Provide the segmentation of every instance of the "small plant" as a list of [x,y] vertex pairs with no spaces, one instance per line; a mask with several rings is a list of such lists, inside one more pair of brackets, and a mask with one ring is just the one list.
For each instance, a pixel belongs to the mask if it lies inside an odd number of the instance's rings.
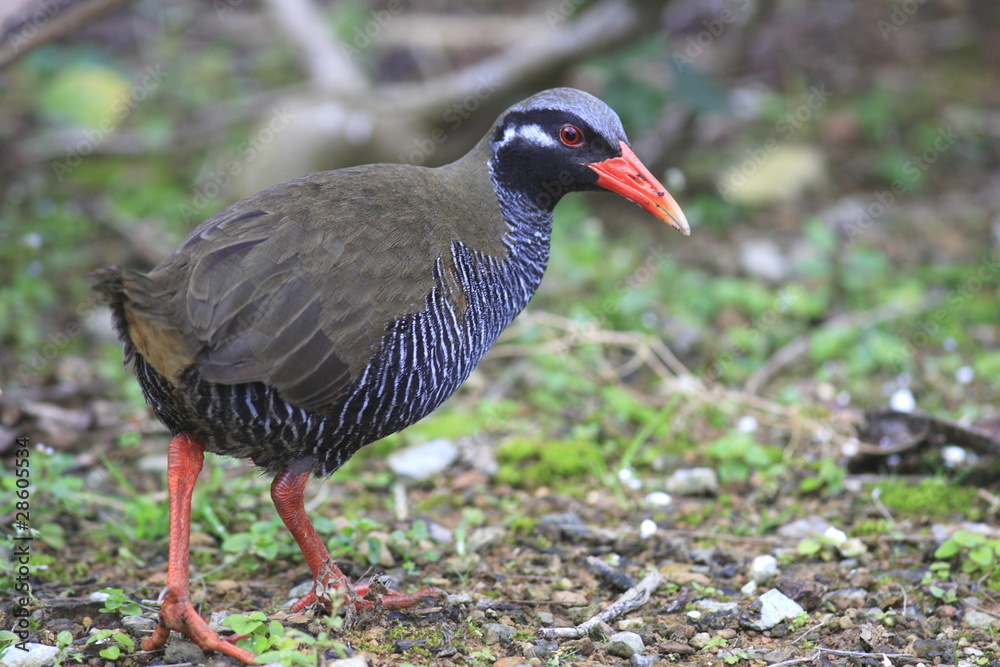
[[75,663],[82,662],[83,658],[80,651],[71,646],[74,640],[72,633],[64,630],[58,633],[55,640],[55,645],[59,651],[53,660],[54,667],[62,667],[66,660],[70,660]]
[[99,655],[109,660],[116,660],[123,655],[123,648],[125,653],[130,653],[134,650],[135,646],[134,640],[126,634],[119,630],[109,629],[95,631],[85,642],[89,644],[107,645],[99,651]]
[[757,471],[768,477],[777,476],[783,469],[781,464],[782,450],[774,445],[762,445],[756,442],[750,434],[734,431],[719,438],[708,447],[707,454],[718,462],[717,470],[721,482],[747,482],[752,472]]
[[105,588],[98,591],[100,593],[107,594],[108,598],[104,602],[100,611],[104,613],[118,613],[124,616],[140,614],[141,610],[140,606],[126,595],[122,589]]
[[963,530],[958,530],[935,551],[934,557],[943,561],[956,561],[962,572],[971,576],[982,577],[987,586],[994,590],[1000,590],[1000,571],[997,567],[997,563],[1000,558],[1000,539],[990,539],[983,535]]
[[[258,655],[257,663],[264,663],[277,661],[284,665],[312,667],[320,663],[331,649],[342,659],[348,655],[347,645],[338,638],[343,627],[343,618],[337,614],[338,600],[335,599],[333,613],[323,618],[326,627],[314,636],[308,633],[295,629],[286,630],[276,621],[269,623],[269,631],[272,648]],[[270,631],[279,627],[281,632],[275,633]]]
[[493,663],[496,659],[489,649],[485,648],[470,653],[468,657],[470,662],[473,664],[478,664],[485,665]]
[[223,625],[231,628],[236,634],[244,637],[236,642],[238,646],[258,655],[281,643],[285,636],[285,630],[279,621],[267,622],[267,617],[263,612],[255,611],[246,614],[234,614],[227,617],[222,621]]
[[805,494],[819,492],[824,496],[832,496],[840,492],[847,472],[846,468],[840,465],[833,458],[821,458],[815,466],[815,474],[800,481],[799,488],[801,492]]
[[717,649],[728,647],[728,642],[724,637],[716,636],[711,638],[701,650],[703,652],[713,652]]
[[737,648],[729,651],[724,651],[719,654],[725,664],[732,665],[744,660],[748,662],[753,662],[755,659],[753,655],[745,650]]

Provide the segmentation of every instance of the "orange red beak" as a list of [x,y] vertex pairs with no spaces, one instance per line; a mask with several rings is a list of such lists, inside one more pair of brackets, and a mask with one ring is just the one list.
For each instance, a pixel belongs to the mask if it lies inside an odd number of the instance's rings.
[[648,170],[625,142],[621,142],[621,156],[612,158],[587,165],[598,174],[597,185],[622,196],[632,201],[685,235],[690,235],[690,226],[678,204],[662,185]]

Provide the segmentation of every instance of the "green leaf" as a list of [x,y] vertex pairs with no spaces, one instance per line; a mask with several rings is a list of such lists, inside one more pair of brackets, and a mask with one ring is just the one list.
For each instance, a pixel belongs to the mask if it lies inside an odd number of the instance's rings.
[[819,553],[822,549],[822,545],[816,538],[803,538],[798,544],[797,551],[801,556],[813,556]]
[[948,559],[954,556],[959,552],[960,548],[957,542],[952,539],[948,539],[934,552],[934,557],[938,559]]
[[992,567],[996,564],[996,555],[993,549],[988,545],[982,546],[969,552],[969,559],[982,569],[988,569]]
[[112,645],[100,651],[99,654],[103,657],[110,660],[116,660],[120,657],[121,653],[120,647],[116,645]]

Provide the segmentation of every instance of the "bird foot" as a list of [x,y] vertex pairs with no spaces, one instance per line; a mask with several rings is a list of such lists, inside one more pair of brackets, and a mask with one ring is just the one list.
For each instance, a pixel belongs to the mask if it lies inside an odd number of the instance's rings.
[[387,587],[377,578],[367,582],[352,586],[332,560],[325,560],[322,565],[312,590],[293,604],[290,611],[296,613],[318,604],[322,605],[328,614],[333,611],[335,597],[343,595],[350,604],[346,614],[350,618],[355,610],[361,611],[376,608],[398,610],[410,608],[425,600],[443,598],[447,594],[442,590],[430,586],[412,594],[399,593]]
[[154,651],[164,646],[172,630],[180,633],[206,652],[215,651],[228,655],[247,664],[254,664],[257,656],[242,648],[235,646],[235,642],[243,638],[241,635],[224,637],[213,631],[195,609],[185,595],[174,595],[168,589],[165,593],[161,605],[158,625],[152,636],[142,642],[141,647],[143,651]]

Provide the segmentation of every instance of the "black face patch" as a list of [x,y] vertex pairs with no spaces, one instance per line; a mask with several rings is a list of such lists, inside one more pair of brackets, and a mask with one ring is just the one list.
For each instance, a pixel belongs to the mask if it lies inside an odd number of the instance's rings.
[[[563,195],[570,192],[596,189],[597,174],[586,165],[622,155],[619,137],[607,137],[597,131],[591,123],[573,112],[555,109],[527,109],[508,112],[497,126],[492,139],[494,157],[493,168],[495,177],[508,189],[520,192],[542,208],[551,209]],[[582,133],[582,139],[569,146],[560,139],[561,131],[567,125],[572,125]]]

